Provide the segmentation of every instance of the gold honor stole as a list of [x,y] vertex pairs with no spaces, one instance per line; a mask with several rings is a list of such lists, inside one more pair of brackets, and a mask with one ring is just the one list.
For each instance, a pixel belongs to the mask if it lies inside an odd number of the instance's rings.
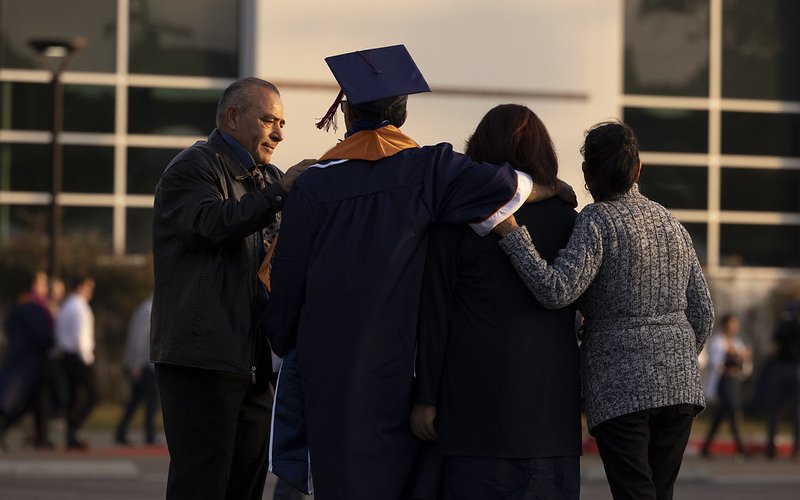
[[336,159],[376,161],[393,155],[403,150],[420,147],[413,139],[402,133],[396,126],[388,125],[374,130],[362,130],[346,138],[324,154],[318,161],[324,161]]

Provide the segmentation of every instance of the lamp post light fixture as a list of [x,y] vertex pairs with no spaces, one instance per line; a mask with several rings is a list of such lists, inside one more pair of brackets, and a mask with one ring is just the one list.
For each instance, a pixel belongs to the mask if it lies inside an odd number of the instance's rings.
[[57,199],[62,189],[63,179],[63,154],[60,136],[63,129],[64,108],[63,87],[61,80],[61,75],[77,52],[86,46],[86,39],[79,37],[68,39],[38,39],[30,40],[29,44],[37,53],[48,61],[52,74],[50,84],[53,106],[52,112],[51,133],[52,171],[49,229],[48,275],[53,278],[60,277],[59,252],[59,242],[61,235],[61,206],[57,203]]

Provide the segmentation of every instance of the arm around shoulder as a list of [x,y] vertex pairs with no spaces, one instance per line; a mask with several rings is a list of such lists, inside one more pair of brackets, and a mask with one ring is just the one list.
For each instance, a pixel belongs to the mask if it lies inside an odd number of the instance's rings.
[[510,233],[498,242],[510,259],[517,272],[528,288],[542,305],[550,309],[557,309],[573,303],[589,286],[599,270],[603,257],[602,237],[598,228],[587,216],[579,216],[567,246],[559,252],[557,259],[550,265],[539,254],[528,231],[524,226]]
[[305,159],[300,162],[290,167],[278,182],[285,192],[290,192],[295,181],[299,176],[307,170],[309,166],[317,163],[317,159]]

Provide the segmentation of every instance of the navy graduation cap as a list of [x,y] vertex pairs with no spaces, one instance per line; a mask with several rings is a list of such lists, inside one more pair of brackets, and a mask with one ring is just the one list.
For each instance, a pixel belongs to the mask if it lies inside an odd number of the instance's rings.
[[325,60],[341,88],[338,96],[323,118],[316,124],[318,128],[329,128],[335,116],[336,109],[345,95],[349,102],[356,105],[371,104],[376,111],[387,108],[410,94],[425,92],[430,92],[430,88],[404,45],[390,46],[358,51],[327,57]]

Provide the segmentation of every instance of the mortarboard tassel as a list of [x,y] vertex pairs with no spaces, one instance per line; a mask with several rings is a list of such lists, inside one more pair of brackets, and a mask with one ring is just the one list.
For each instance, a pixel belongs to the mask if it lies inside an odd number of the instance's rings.
[[323,129],[328,132],[332,125],[335,132],[337,130],[336,115],[337,108],[342,100],[344,96],[343,90],[340,90],[339,94],[324,116],[315,124],[318,129]]

